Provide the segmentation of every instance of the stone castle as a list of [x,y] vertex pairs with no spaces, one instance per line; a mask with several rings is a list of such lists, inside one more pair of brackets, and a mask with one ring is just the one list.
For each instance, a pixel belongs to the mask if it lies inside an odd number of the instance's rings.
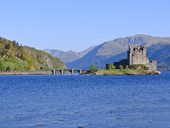
[[118,62],[115,62],[114,64],[117,68],[118,66],[119,65],[123,65],[121,66],[126,67],[128,65],[144,65],[151,71],[157,71],[157,61],[153,60],[155,61],[149,61],[148,56],[147,58],[146,52],[147,50],[145,46],[136,46],[130,45],[129,48],[128,52],[127,50],[128,58],[126,59],[124,59]]

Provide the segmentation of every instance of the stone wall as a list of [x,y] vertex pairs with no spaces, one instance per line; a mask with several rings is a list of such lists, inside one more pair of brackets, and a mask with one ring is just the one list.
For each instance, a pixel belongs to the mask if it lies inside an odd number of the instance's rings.
[[157,71],[157,61],[153,60],[155,61],[151,61],[148,65],[150,71]]

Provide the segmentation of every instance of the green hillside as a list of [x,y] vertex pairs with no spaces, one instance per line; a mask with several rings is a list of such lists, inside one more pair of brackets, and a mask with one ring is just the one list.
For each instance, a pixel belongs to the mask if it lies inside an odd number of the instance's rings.
[[63,62],[60,61],[60,59],[53,57],[47,53],[43,51],[39,50],[37,50],[34,48],[18,45],[20,44],[15,41],[11,41],[0,37],[0,71],[23,71],[34,70],[38,70],[42,69],[47,70],[55,68],[56,69],[64,68],[65,67],[63,63]]

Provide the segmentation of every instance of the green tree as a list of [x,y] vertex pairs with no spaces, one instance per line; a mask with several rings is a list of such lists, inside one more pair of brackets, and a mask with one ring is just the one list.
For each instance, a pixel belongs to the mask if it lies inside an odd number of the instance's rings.
[[115,67],[113,64],[109,64],[108,66],[108,70],[112,70],[116,68]]
[[7,65],[6,71],[10,71],[12,69],[8,66]]
[[96,70],[96,68],[93,63],[90,67],[90,70],[93,74]]
[[3,71],[4,69],[4,64],[2,60],[0,60],[0,71]]
[[124,66],[120,65],[119,64],[118,69],[123,69],[123,67]]

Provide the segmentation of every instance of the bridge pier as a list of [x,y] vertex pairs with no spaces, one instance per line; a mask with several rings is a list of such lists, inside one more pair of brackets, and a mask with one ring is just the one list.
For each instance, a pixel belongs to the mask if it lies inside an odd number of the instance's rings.
[[75,74],[74,73],[74,69],[71,69],[71,75]]
[[52,75],[55,75],[56,74],[56,70],[54,68],[52,71]]
[[79,71],[79,74],[83,73],[82,72],[81,68]]
[[62,75],[64,74],[64,70],[62,68],[60,71],[61,76]]

